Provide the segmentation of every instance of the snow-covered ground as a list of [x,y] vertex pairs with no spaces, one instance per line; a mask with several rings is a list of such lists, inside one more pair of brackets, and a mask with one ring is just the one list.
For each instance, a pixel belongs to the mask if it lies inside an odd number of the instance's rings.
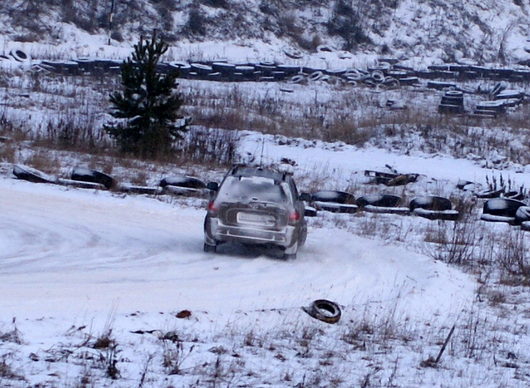
[[[482,287],[473,276],[418,252],[418,225],[430,225],[434,221],[384,214],[374,221],[406,230],[406,242],[360,238],[363,216],[326,214],[311,220],[308,240],[296,261],[284,262],[273,252],[226,245],[217,255],[202,252],[202,223],[205,212],[203,200],[162,201],[143,196],[132,196],[17,181],[8,175],[0,177],[0,296],[1,383],[5,386],[74,386],[81,384],[128,386],[363,386],[528,386],[528,295],[518,289],[505,290],[505,317],[487,303],[493,298],[476,290]],[[346,186],[347,180],[365,168],[381,169],[388,163],[401,170],[419,172],[448,187],[460,179],[480,180],[489,172],[469,162],[418,155],[414,157],[321,142],[309,149],[302,140],[279,146],[274,137],[249,133],[242,135],[241,152],[255,152],[252,147],[263,147],[264,163],[278,162],[283,156],[297,161],[295,176],[316,172],[333,176],[334,184]],[[313,320],[299,308],[318,298],[334,300],[343,307],[342,319],[335,326]],[[436,356],[453,323],[458,327],[437,369],[421,362]],[[519,184],[529,184],[530,171],[513,175]],[[191,316],[182,320],[175,316],[181,310],[190,310]],[[488,225],[503,232],[504,225]],[[105,346],[98,340],[111,339]],[[430,183],[420,183],[425,191]]]
[[[204,200],[127,195],[30,183],[12,179],[10,164],[0,162],[0,386],[77,386],[160,387],[248,386],[347,387],[356,386],[527,387],[530,382],[530,297],[527,286],[501,283],[493,263],[500,241],[515,236],[528,244],[530,234],[507,225],[470,222],[477,249],[473,264],[464,269],[432,259],[441,256],[437,243],[461,231],[454,224],[409,216],[369,214],[343,215],[324,213],[309,222],[308,242],[295,261],[284,262],[273,252],[225,245],[216,255],[202,252]],[[503,177],[515,187],[530,187],[530,166],[514,157],[525,150],[525,128],[502,130],[502,122],[486,128],[476,127],[478,141],[489,135],[498,148],[471,155],[464,146],[461,159],[449,157],[454,139],[441,140],[447,149],[427,154],[422,147],[427,140],[405,130],[382,147],[380,140],[360,146],[240,131],[238,153],[243,162],[251,157],[265,165],[278,164],[283,158],[294,164],[295,177],[302,188],[352,190],[356,196],[387,190],[406,198],[428,194],[451,196],[465,195],[454,187],[462,179],[485,185],[486,177]],[[25,73],[32,62],[3,61],[2,117],[9,122],[43,130],[70,116],[98,127],[106,120],[106,86]],[[183,90],[223,101],[230,93],[260,102],[267,99],[273,111],[266,119],[289,116],[292,121],[303,118],[295,103],[306,104],[308,109],[350,120],[370,114],[378,118],[387,97],[419,101],[418,108],[433,111],[439,96],[421,89],[422,97],[409,90],[376,94],[370,90],[342,89],[326,84],[293,85],[290,95],[279,91],[279,84],[247,83],[238,86],[182,80]],[[173,59],[226,59],[236,62],[271,60],[332,68],[372,65],[375,55],[344,56],[338,51],[311,54],[298,61],[287,59],[279,41],[268,42],[184,43],[171,48]],[[56,45],[13,42],[0,36],[2,51],[20,48],[32,56],[68,59],[79,57],[123,58],[131,52],[127,42],[122,47],[105,45],[106,37],[85,35],[67,25],[60,26],[73,40]],[[364,169],[387,170],[387,164],[400,172],[421,174],[417,183],[396,189],[365,184]],[[91,164],[96,156],[85,155],[57,162],[58,153],[20,142],[10,146],[13,160],[25,162],[45,153],[63,174],[66,163]],[[314,320],[299,308],[318,298],[332,299],[342,306],[342,319],[334,326]],[[160,171],[140,164],[148,184],[160,180]],[[439,363],[425,361],[436,357],[453,324],[456,328]],[[426,57],[420,53],[409,64],[422,67],[444,56]],[[506,34],[507,47],[513,51],[521,34]],[[113,166],[115,173],[130,179],[132,173],[122,166]],[[352,112],[343,102],[349,95],[360,108]],[[399,12],[408,18],[415,16],[403,1]],[[222,171],[208,171],[208,178],[220,178]],[[191,316],[177,319],[177,313],[188,310]],[[430,16],[425,18],[425,25],[433,24]]]

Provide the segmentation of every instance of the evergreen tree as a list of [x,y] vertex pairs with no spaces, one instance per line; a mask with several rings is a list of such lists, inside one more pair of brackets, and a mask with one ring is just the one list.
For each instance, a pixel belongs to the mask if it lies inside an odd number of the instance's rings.
[[154,34],[151,40],[140,40],[134,47],[132,55],[124,61],[121,67],[121,77],[122,91],[113,92],[110,96],[110,101],[113,105],[111,114],[114,118],[123,119],[118,122],[103,126],[105,130],[115,139],[123,152],[136,154],[142,156],[152,157],[169,153],[175,140],[179,139],[186,130],[188,122],[180,116],[178,112],[183,102],[180,94],[174,91],[177,85],[176,80],[178,74],[176,71],[163,74],[157,70],[157,65],[161,57],[168,49],[168,45]]

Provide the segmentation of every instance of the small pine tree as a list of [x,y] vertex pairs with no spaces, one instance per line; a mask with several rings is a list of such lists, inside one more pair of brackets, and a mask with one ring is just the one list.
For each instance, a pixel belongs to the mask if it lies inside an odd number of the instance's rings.
[[157,65],[161,57],[168,49],[168,45],[154,34],[151,40],[140,40],[134,47],[133,55],[126,59],[121,67],[121,77],[122,91],[111,92],[110,99],[112,106],[111,116],[122,120],[103,126],[109,135],[116,140],[122,152],[131,153],[145,157],[153,157],[161,155],[167,155],[172,149],[173,142],[181,138],[186,129],[188,122],[181,117],[178,112],[183,102],[180,94],[174,91],[177,85],[176,80],[178,75],[176,71],[163,74],[157,70]]

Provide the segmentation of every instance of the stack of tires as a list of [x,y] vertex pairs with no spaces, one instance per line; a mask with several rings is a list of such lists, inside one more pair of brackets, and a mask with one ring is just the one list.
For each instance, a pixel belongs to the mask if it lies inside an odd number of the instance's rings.
[[485,101],[479,102],[476,106],[474,111],[474,115],[482,117],[492,118],[496,118],[500,114],[504,113],[506,109],[504,100],[497,100],[495,101]]
[[451,113],[458,114],[464,112],[464,97],[462,91],[451,90],[445,92],[438,107],[438,113]]

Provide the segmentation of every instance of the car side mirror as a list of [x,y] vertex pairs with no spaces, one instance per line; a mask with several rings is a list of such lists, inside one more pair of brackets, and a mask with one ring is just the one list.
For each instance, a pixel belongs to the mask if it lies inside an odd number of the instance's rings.
[[311,194],[307,193],[302,193],[299,195],[299,199],[302,201],[308,202],[312,200],[312,198]]
[[208,190],[213,191],[218,191],[219,187],[219,184],[216,182],[208,182],[206,187],[207,187]]

